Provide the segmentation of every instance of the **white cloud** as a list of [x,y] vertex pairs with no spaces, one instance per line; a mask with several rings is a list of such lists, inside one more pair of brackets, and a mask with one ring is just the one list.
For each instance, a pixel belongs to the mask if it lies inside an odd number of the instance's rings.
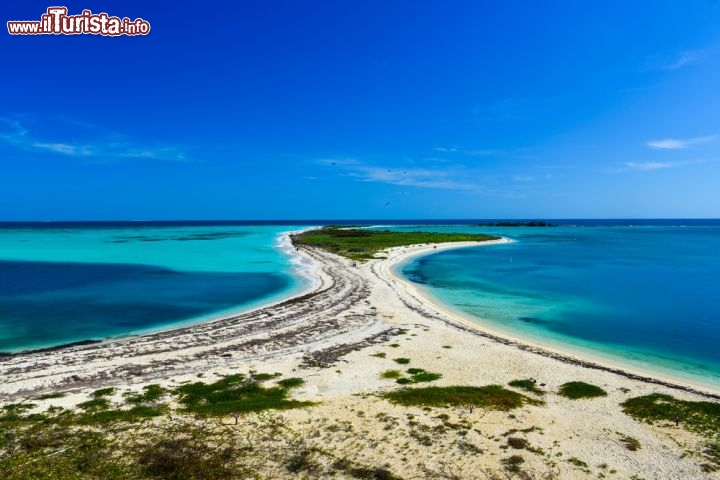
[[[83,141],[72,140],[53,141],[33,133],[17,120],[4,117],[0,117],[0,127],[4,124],[6,128],[0,128],[0,142],[30,152],[54,154],[70,157],[79,157],[97,163],[105,163],[139,159],[180,162],[188,161],[184,151],[176,147],[164,145],[151,145],[134,141],[125,136],[111,132],[98,134],[99,127],[68,120],[61,117],[54,120],[80,127],[85,127],[85,130],[73,129],[74,134],[82,137]],[[88,133],[87,129],[96,131]]]
[[667,139],[655,140],[647,142],[646,146],[653,149],[666,150],[686,149],[691,147],[697,145],[713,142],[720,138],[720,135],[708,135],[710,136],[696,137],[688,139]]
[[458,146],[454,146],[450,147],[434,147],[434,150],[445,153],[452,153],[457,152],[460,150]]
[[649,171],[671,168],[675,165],[665,162],[650,162],[629,162],[625,164],[626,170],[645,171]]
[[361,181],[422,188],[473,191],[471,190],[483,190],[483,188],[466,179],[461,169],[453,168],[418,168],[384,167],[368,165],[355,159],[324,159],[319,162],[325,165],[339,167],[342,174]]
[[692,65],[704,58],[703,52],[698,50],[699,51],[685,51],[681,52],[678,56],[671,61],[664,64],[660,66],[660,69],[665,70],[676,70],[687,66]]
[[535,180],[535,177],[528,175],[514,175],[512,179],[518,182],[531,182]]
[[48,151],[70,156],[92,156],[93,154],[92,149],[88,146],[65,144],[67,143],[33,143],[28,145],[35,149]]

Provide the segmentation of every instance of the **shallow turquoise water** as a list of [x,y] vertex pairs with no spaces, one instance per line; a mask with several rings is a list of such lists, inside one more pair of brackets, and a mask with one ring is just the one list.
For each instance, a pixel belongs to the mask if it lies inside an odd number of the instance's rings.
[[[654,370],[687,376],[714,385],[720,385],[720,238],[720,221],[712,225],[675,226],[665,225],[531,228],[497,228],[465,226],[396,226],[391,229],[478,232],[514,237],[517,243],[446,251],[423,257],[401,267],[402,273],[447,305],[498,327],[545,343],[585,350]],[[224,312],[254,307],[299,292],[307,283],[300,274],[304,266],[292,263],[292,254],[277,247],[278,234],[302,227],[287,225],[140,225],[114,226],[0,226],[0,351],[12,351],[150,331],[209,318]]]
[[[451,250],[419,258],[401,267],[400,272],[443,303],[498,328],[546,343],[564,345],[632,363],[643,368],[689,377],[720,387],[720,226],[675,227],[661,226],[502,228],[448,226],[444,227],[422,227],[442,231],[465,231],[495,233],[516,239],[517,243]],[[418,228],[404,227],[410,231]]]
[[280,232],[301,228],[290,226],[152,226],[145,225],[116,227],[78,226],[64,228],[55,226],[24,228],[0,228],[0,351],[12,351],[56,345],[70,342],[146,332],[211,317],[227,311],[245,309],[266,303],[300,291],[307,283],[299,273],[303,266],[292,262],[292,257],[278,246]]

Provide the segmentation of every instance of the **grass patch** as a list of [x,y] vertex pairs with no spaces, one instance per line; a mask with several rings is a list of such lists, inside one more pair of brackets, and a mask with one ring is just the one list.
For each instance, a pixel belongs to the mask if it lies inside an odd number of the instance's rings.
[[412,368],[407,370],[410,375],[411,373],[411,381],[414,383],[429,382],[437,380],[441,378],[443,374],[428,372],[422,369]]
[[396,379],[397,383],[404,385],[415,383],[429,382],[437,380],[443,376],[438,373],[428,372],[423,369],[417,368],[411,368],[406,371],[411,377],[404,377],[402,373],[398,370],[387,370],[381,373],[380,377],[383,379]]
[[575,381],[566,383],[560,386],[559,394],[567,398],[574,399],[592,398],[597,397],[607,396],[607,392],[601,388],[581,381]]
[[137,405],[145,403],[149,403],[156,402],[166,393],[166,390],[158,385],[152,384],[153,385],[148,385],[143,388],[143,393],[137,394],[130,394],[125,396],[126,402]]
[[484,387],[462,386],[440,387],[410,388],[384,393],[382,397],[394,403],[406,406],[420,406],[437,407],[474,405],[478,407],[496,410],[508,410],[520,407],[525,404],[537,405],[542,403],[519,393],[509,390],[497,385],[489,385]]
[[77,406],[82,409],[86,411],[94,411],[105,410],[109,408],[110,404],[108,399],[101,397],[100,397],[78,404]]
[[262,382],[275,378],[280,375],[265,373],[257,373],[251,372],[250,375],[250,379],[251,381]]
[[297,244],[318,247],[355,260],[366,260],[374,257],[376,253],[388,248],[427,243],[438,243],[472,241],[484,241],[495,240],[499,238],[494,236],[473,234],[423,232],[398,232],[385,230],[353,229],[329,226],[319,229],[311,230],[292,236],[293,242]]
[[211,447],[208,443],[191,438],[167,438],[160,439],[142,449],[139,454],[137,460],[145,477],[179,480],[201,479],[216,480],[234,478],[237,473],[233,464],[235,459],[230,449],[216,448]]
[[568,461],[570,463],[578,467],[583,468],[588,468],[588,464],[585,462],[575,457],[571,457]]
[[409,358],[399,357],[401,358],[397,358],[393,359],[396,363],[403,365],[409,364],[411,360]]
[[508,385],[513,387],[522,389],[531,393],[542,395],[546,392],[536,387],[536,382],[530,379],[524,379],[522,380],[514,380],[508,383]]
[[115,391],[115,387],[109,387],[107,388],[99,389],[93,392],[91,395],[94,398],[99,398],[112,395]]
[[80,425],[87,425],[100,424],[119,421],[130,422],[135,422],[140,420],[159,416],[164,413],[165,408],[139,405],[127,410],[116,409],[114,410],[103,410],[91,412],[81,415],[74,419],[73,422]]
[[372,357],[381,358],[386,358],[386,353],[384,352],[378,352],[376,353],[371,355]]
[[383,372],[382,372],[380,376],[383,379],[398,379],[402,377],[402,373],[398,370],[387,370]]
[[54,392],[56,393],[51,393],[38,396],[36,399],[39,400],[44,400],[61,398],[65,396],[65,393],[59,392]]
[[[200,382],[180,386],[175,391],[179,396],[179,402],[184,405],[186,411],[204,415],[226,415],[239,412],[256,412],[271,409],[288,409],[309,406],[313,402],[301,402],[288,399],[289,392],[292,387],[283,386],[280,381],[276,387],[264,387],[260,383],[246,380],[243,375],[230,375],[212,384],[207,384]],[[298,386],[297,379],[287,379],[292,386]]]
[[7,425],[5,424],[13,425],[19,422],[26,420],[39,419],[35,416],[24,417],[24,413],[37,405],[31,404],[15,403],[17,404],[8,404],[2,407],[2,412],[0,415],[0,427]]
[[284,379],[278,381],[277,384],[285,389],[289,389],[296,388],[301,386],[305,383],[303,379],[295,377]]
[[644,396],[631,398],[621,404],[624,412],[637,420],[652,423],[659,421],[668,421],[674,424],[677,418],[679,424],[689,430],[707,435],[720,433],[720,403],[701,401],[688,401],[676,399],[669,395],[656,393]]

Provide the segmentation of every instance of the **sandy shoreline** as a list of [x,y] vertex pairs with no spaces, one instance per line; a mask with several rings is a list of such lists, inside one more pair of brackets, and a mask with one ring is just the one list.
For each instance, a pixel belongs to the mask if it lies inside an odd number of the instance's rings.
[[[316,407],[282,412],[283,423],[307,439],[317,429],[351,425],[361,436],[336,440],[328,432],[317,437],[318,446],[366,464],[383,464],[403,478],[425,478],[428,471],[441,471],[449,461],[462,478],[488,478],[476,472],[502,470],[507,453],[503,438],[519,430],[537,449],[524,453],[524,469],[541,475],[551,471],[558,478],[597,478],[598,473],[616,471],[614,478],[718,478],[701,470],[701,453],[705,439],[673,425],[657,426],[642,424],[625,415],[618,405],[629,398],[658,392],[689,400],[706,400],[715,393],[622,371],[488,332],[476,323],[444,311],[407,282],[392,275],[392,266],[416,255],[478,243],[415,246],[390,250],[385,257],[353,267],[350,260],[313,248],[301,246],[297,250],[318,280],[310,292],[272,305],[209,322],[124,339],[0,358],[0,403],[32,401],[38,412],[50,406],[69,408],[88,399],[95,389],[113,386],[117,390],[113,400],[120,404],[125,393],[138,391],[150,383],[170,389],[199,378],[210,382],[232,373],[264,372],[301,377],[306,382],[293,397],[318,403]],[[393,360],[402,357],[412,366],[443,375],[432,386],[507,384],[510,380],[534,378],[545,393],[543,406],[527,406],[513,412],[468,412],[463,409],[445,409],[451,422],[472,422],[476,427],[460,439],[451,431],[435,434],[442,449],[415,443],[418,422],[432,425],[438,413],[392,405],[374,394],[400,388],[396,381],[381,378],[382,371],[406,368]],[[574,402],[556,394],[561,384],[578,379],[602,387],[608,396]],[[623,445],[620,434],[635,437],[643,447],[631,453]],[[62,398],[43,400],[37,397],[52,392],[64,392]],[[468,454],[468,441],[483,455]],[[559,458],[582,459],[583,466]],[[408,454],[408,442],[414,445]]]
[[523,336],[517,332],[511,332],[495,328],[487,322],[479,322],[474,318],[445,306],[423,289],[415,285],[393,272],[395,267],[416,257],[451,249],[483,245],[488,246],[513,241],[505,238],[501,240],[480,243],[468,242],[441,245],[423,245],[394,249],[388,252],[387,261],[378,266],[377,270],[384,279],[396,284],[438,314],[447,317],[460,324],[479,331],[487,336],[535,353],[547,355],[560,360],[581,365],[588,368],[594,368],[613,372],[631,378],[704,395],[710,398],[720,399],[720,388],[711,384],[699,383],[690,378],[643,368],[633,364],[624,363],[619,359],[594,355],[587,351],[576,349],[563,345],[550,345],[538,343],[535,339]]
[[300,285],[297,289],[239,307],[234,307],[174,323],[135,330],[130,333],[100,339],[94,338],[81,338],[61,344],[51,344],[13,350],[6,350],[0,351],[0,358],[62,350],[73,347],[92,344],[113,342],[181,329],[234,317],[286,302],[295,298],[304,296],[318,289],[322,283],[319,272],[321,265],[308,257],[300,254],[292,243],[290,236],[312,229],[317,227],[309,227],[305,229],[283,232],[277,236],[275,247],[288,257],[295,274],[303,280],[304,285]]

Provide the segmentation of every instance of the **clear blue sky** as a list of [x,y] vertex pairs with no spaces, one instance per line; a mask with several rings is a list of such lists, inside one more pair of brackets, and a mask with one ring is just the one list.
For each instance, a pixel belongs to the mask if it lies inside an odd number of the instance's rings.
[[[197,2],[101,1],[43,2],[2,2],[0,101],[0,220],[155,219],[513,218],[720,217],[720,1],[379,1],[212,1]],[[151,34],[139,37],[63,36],[10,36],[4,28],[7,20],[36,20],[56,2],[67,6],[71,15],[86,9],[151,22]]]

